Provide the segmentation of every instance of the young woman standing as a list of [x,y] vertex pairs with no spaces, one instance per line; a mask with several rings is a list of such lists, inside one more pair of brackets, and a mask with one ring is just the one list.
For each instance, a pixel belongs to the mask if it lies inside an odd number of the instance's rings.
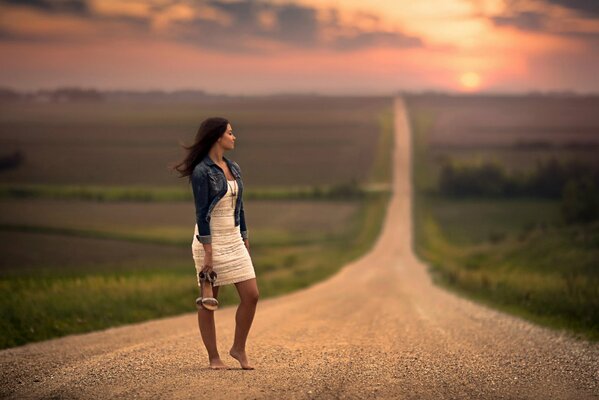
[[246,355],[246,341],[254,316],[259,296],[255,272],[249,252],[249,242],[242,197],[243,187],[239,165],[223,156],[225,152],[234,149],[236,139],[228,119],[215,117],[204,120],[201,124],[195,139],[195,143],[188,147],[184,146],[188,153],[184,161],[175,167],[183,176],[189,176],[194,197],[196,222],[194,236],[192,243],[192,253],[196,268],[196,275],[203,297],[198,299],[198,320],[201,336],[208,353],[210,369],[227,369],[217,350],[214,311],[217,307],[219,287],[226,284],[235,284],[240,300],[236,315],[235,340],[228,354],[237,359],[243,369],[253,369]]

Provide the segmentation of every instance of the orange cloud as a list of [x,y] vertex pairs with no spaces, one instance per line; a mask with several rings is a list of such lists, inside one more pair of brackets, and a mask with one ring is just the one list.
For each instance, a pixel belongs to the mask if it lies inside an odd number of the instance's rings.
[[13,36],[32,39],[49,39],[57,37],[62,37],[80,35],[90,36],[97,33],[96,28],[87,21],[72,15],[56,15],[49,18],[47,14],[34,9],[8,7],[0,5],[0,26],[3,31]]
[[129,0],[125,1],[117,0],[90,0],[88,4],[92,12],[102,15],[112,17],[128,17],[147,18],[151,16],[152,11],[150,2]]

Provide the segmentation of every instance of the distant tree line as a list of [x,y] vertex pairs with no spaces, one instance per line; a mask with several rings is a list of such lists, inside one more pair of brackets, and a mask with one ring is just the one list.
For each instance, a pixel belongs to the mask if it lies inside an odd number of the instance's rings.
[[56,88],[51,90],[19,91],[5,87],[0,87],[0,103],[20,102],[57,103],[115,101],[149,101],[153,102],[170,101],[194,101],[210,99],[219,100],[231,98],[231,96],[225,95],[210,94],[202,90],[181,90],[171,91],[155,90],[139,91],[117,90],[101,90],[89,88],[71,87]]
[[104,101],[105,99],[104,95],[99,91],[94,89],[72,88],[66,87],[53,90],[40,90],[33,92],[20,92],[7,88],[0,88],[0,103],[5,102],[95,102]]
[[6,155],[0,155],[0,171],[14,169],[18,167],[23,163],[25,158],[24,153],[20,150],[18,150]]
[[571,140],[560,142],[556,142],[545,140],[519,140],[508,146],[514,150],[521,150],[525,151],[536,150],[549,150],[553,149],[558,150],[588,150],[591,148],[599,148],[599,142],[592,140]]
[[478,164],[459,163],[452,160],[446,160],[442,166],[438,182],[438,190],[440,194],[452,197],[533,197],[562,199],[562,213],[566,221],[571,223],[592,221],[599,218],[599,165],[575,161],[561,162],[556,157],[544,161],[538,161],[535,168],[527,173],[516,173],[508,174],[503,166],[495,162],[486,162]]

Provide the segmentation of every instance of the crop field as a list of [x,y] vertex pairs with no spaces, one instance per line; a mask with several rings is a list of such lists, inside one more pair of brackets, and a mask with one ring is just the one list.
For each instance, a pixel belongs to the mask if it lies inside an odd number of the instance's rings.
[[[442,170],[448,161],[470,166],[470,181],[461,181],[471,185],[480,165],[493,161],[497,174],[504,170],[508,179],[532,176],[538,165],[552,159],[559,165],[574,161],[586,167],[579,171],[596,171],[599,142],[599,103],[598,97],[500,96],[423,96],[410,96],[408,103],[413,136],[414,162],[413,179],[414,193],[415,248],[418,255],[429,264],[436,282],[452,290],[497,308],[557,329],[561,329],[596,340],[599,334],[599,222],[595,220],[574,223],[566,221],[563,212],[565,195],[550,198],[531,189],[525,195],[492,193],[483,194],[447,194],[441,185]],[[557,172],[544,181],[547,185],[560,178]]]
[[186,248],[160,245],[146,242],[134,242],[115,239],[98,239],[92,236],[59,234],[51,231],[47,233],[38,228],[32,232],[26,230],[16,231],[3,229],[0,233],[1,238],[0,247],[3,256],[0,262],[0,273],[2,277],[25,276],[53,276],[61,274],[83,274],[108,270],[113,271],[157,267],[169,269],[175,260],[189,262]]
[[[101,203],[77,200],[20,199],[0,201],[3,212],[0,216],[0,226],[22,227],[24,231],[30,232],[36,228],[57,229],[104,234],[107,238],[127,236],[156,243],[170,243],[184,245],[190,243],[193,237],[195,221],[195,212],[193,202],[113,202]],[[352,201],[278,201],[261,200],[244,202],[248,228],[259,237],[279,232],[291,235],[310,236],[317,232],[330,235],[342,233],[348,222],[358,209],[357,203]],[[13,260],[4,260],[9,263]]]
[[599,119],[596,112],[598,104],[597,97],[573,97],[521,96],[514,97],[504,96],[411,96],[410,101],[411,108],[422,115],[430,115],[432,119],[423,139],[426,143],[428,162],[432,169],[438,168],[439,162],[448,157],[457,160],[479,161],[490,160],[496,161],[510,171],[531,169],[539,161],[555,157],[565,160],[583,160],[590,163],[599,163],[597,156],[599,152]]
[[258,98],[201,101],[188,103],[124,103],[115,101],[85,104],[5,104],[0,110],[0,145],[4,154],[20,150],[26,159],[18,169],[3,171],[0,175],[0,183],[72,184],[83,185],[187,185],[186,179],[180,179],[167,167],[180,161],[184,154],[179,143],[191,144],[201,121],[208,116],[223,116],[229,119],[237,139],[237,147],[229,156],[240,164],[248,186],[313,185],[368,180],[376,149],[380,111],[391,103],[388,98],[344,98],[293,97],[289,98]]
[[[200,120],[215,114],[230,118],[239,146],[227,156],[240,163],[248,196],[244,201],[253,261],[262,298],[306,287],[336,272],[342,265],[366,252],[379,232],[388,197],[384,190],[368,196],[321,195],[327,186],[385,184],[389,182],[392,129],[391,98],[328,98],[306,97],[213,99],[191,103],[146,102],[138,103],[113,101],[95,104],[8,104],[0,110],[0,140],[4,154],[19,150],[26,156],[18,168],[0,170],[0,249],[3,255],[0,265],[0,349],[74,333],[193,311],[197,289],[191,246],[196,216],[187,179],[180,179],[166,168],[183,157],[179,142],[191,143]],[[238,302],[234,287],[223,287],[219,295],[222,306]],[[293,190],[304,187],[312,188],[299,198]],[[22,187],[32,188],[25,196]]]
[[598,117],[596,112],[598,97],[570,96],[565,97],[536,96],[424,96],[410,96],[410,104],[413,109],[420,109],[435,114],[435,119],[427,136],[429,145],[452,145],[461,147],[472,146],[489,146],[522,142],[548,142],[554,144],[573,142],[597,142]]

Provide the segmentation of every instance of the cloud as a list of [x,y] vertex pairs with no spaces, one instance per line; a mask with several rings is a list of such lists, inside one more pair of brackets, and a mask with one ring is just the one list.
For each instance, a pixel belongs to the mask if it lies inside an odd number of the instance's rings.
[[378,46],[395,47],[419,47],[423,45],[421,39],[412,36],[402,35],[401,33],[393,32],[361,32],[355,35],[347,37],[340,37],[334,41],[334,48],[341,50],[352,50],[362,48]]
[[592,47],[596,47],[599,36],[599,21],[596,17],[599,13],[599,1],[561,0],[511,0],[505,2],[505,9],[499,15],[485,15],[497,26],[510,26],[520,30],[580,39]]
[[545,0],[549,3],[558,5],[576,11],[584,16],[591,17],[595,17],[599,16],[599,1],[595,0]]
[[278,34],[281,39],[290,43],[298,43],[304,45],[311,45],[316,43],[320,27],[317,18],[317,13],[315,9],[306,7],[289,4],[280,6],[275,10],[275,14],[278,21]]
[[26,7],[50,13],[62,13],[77,14],[82,16],[89,15],[89,9],[87,1],[83,0],[0,0],[0,4],[13,5],[13,6]]
[[544,30],[546,16],[537,12],[529,11],[524,11],[508,16],[492,16],[491,19],[496,26],[512,26],[522,30],[526,30],[539,31]]
[[[307,6],[295,4],[276,4],[260,1],[237,1],[233,2],[211,1],[206,5],[227,15],[228,24],[217,23],[212,19],[208,20],[199,15],[188,27],[182,26],[177,27],[182,37],[200,46],[215,47],[225,51],[253,51],[268,48],[268,44],[301,48],[319,48],[348,51],[371,47],[414,47],[423,45],[422,39],[396,31],[368,30],[341,23],[336,9],[322,10]],[[363,20],[365,16],[361,13],[355,17]],[[374,15],[369,15],[371,21],[379,18]]]
[[[339,19],[339,9],[321,9],[305,5],[290,3],[273,3],[262,0],[212,0],[201,2],[171,1],[148,1],[143,8],[120,7],[125,4],[108,0],[0,0],[0,5],[22,8],[30,8],[42,13],[47,13],[49,18],[58,15],[79,16],[100,27],[95,31],[102,31],[102,26],[117,22],[130,25],[122,28],[122,36],[152,34],[154,38],[164,38],[224,52],[251,52],[260,53],[276,51],[282,48],[325,49],[340,51],[349,51],[373,47],[393,47],[398,48],[424,46],[421,38],[395,30],[382,30],[372,23],[366,28],[358,23],[367,20],[375,23],[380,18],[375,15],[355,14],[355,25]],[[20,33],[8,31],[0,19],[1,40],[16,40]],[[76,40],[65,34],[64,41]],[[20,40],[29,40],[30,36],[22,36]],[[55,32],[54,40],[61,32]],[[113,31],[112,36],[119,34]]]

